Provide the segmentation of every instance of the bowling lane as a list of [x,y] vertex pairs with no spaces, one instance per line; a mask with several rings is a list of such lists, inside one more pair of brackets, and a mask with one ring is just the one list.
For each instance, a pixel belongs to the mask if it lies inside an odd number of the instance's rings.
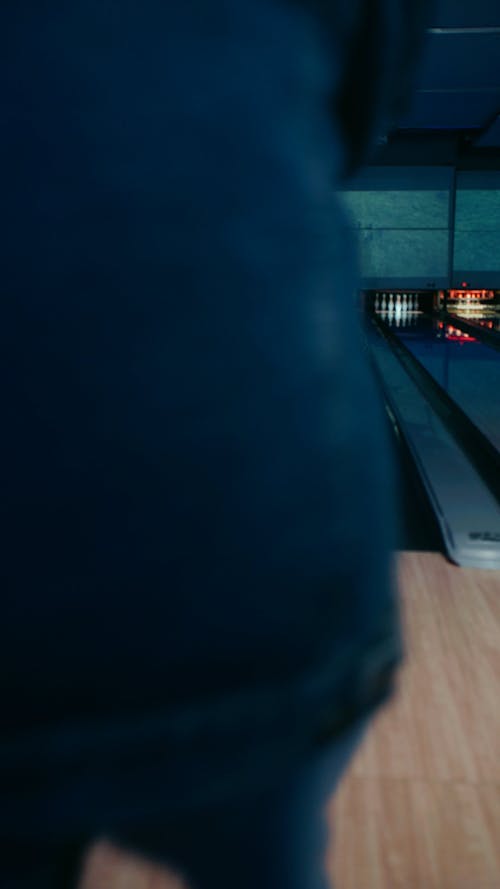
[[480,342],[471,335],[459,329],[458,317],[456,327],[442,320],[426,315],[415,315],[410,318],[398,317],[385,314],[381,317],[415,357],[488,439],[495,448],[500,452],[500,352]]
[[500,332],[500,311],[491,311],[485,310],[478,312],[456,309],[448,307],[448,313],[456,318],[458,323],[461,319],[487,331],[491,331]]

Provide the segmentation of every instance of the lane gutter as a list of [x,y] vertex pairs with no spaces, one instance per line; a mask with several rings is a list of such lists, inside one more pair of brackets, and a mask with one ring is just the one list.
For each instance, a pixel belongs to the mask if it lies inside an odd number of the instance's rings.
[[388,405],[414,461],[436,516],[448,557],[458,565],[500,570],[500,454],[381,320],[372,318],[370,341],[371,357]]

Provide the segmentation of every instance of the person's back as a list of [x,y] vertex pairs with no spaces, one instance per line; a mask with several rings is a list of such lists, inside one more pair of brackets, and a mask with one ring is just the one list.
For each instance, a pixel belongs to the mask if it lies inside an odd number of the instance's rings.
[[[370,711],[388,688],[379,678],[390,673],[399,655],[388,555],[393,521],[391,481],[384,451],[380,406],[362,352],[355,303],[355,254],[332,189],[345,162],[341,137],[325,110],[341,73],[313,21],[302,10],[266,2],[149,3],[76,3],[48,12],[40,5],[3,10],[7,91],[2,157],[5,227],[1,250],[4,296],[2,347],[7,385],[3,435],[6,614],[2,628],[3,770],[10,782],[0,826],[23,847],[38,838],[79,837],[225,797],[286,774],[323,740]],[[40,789],[32,777],[43,774],[51,786]]]

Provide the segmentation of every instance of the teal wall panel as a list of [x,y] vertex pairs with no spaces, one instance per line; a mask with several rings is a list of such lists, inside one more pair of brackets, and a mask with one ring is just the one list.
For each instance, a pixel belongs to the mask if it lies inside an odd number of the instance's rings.
[[448,287],[450,267],[450,213],[453,170],[449,167],[372,167],[364,170],[360,176],[343,191],[342,196],[350,226],[355,230],[358,240],[362,286],[367,287]]

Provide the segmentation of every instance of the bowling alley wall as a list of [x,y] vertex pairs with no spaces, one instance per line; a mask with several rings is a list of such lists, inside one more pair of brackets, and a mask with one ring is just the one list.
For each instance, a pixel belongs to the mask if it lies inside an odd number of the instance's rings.
[[368,290],[433,290],[459,288],[465,281],[470,288],[500,288],[500,172],[456,171],[454,167],[393,167],[380,166],[367,168],[341,192],[350,226],[355,230],[357,237],[362,288]]
[[454,258],[452,276],[452,287],[460,288],[463,282],[467,282],[467,286],[476,288],[491,287],[500,288],[500,172],[478,172],[464,171],[457,173],[457,183],[454,240]]

